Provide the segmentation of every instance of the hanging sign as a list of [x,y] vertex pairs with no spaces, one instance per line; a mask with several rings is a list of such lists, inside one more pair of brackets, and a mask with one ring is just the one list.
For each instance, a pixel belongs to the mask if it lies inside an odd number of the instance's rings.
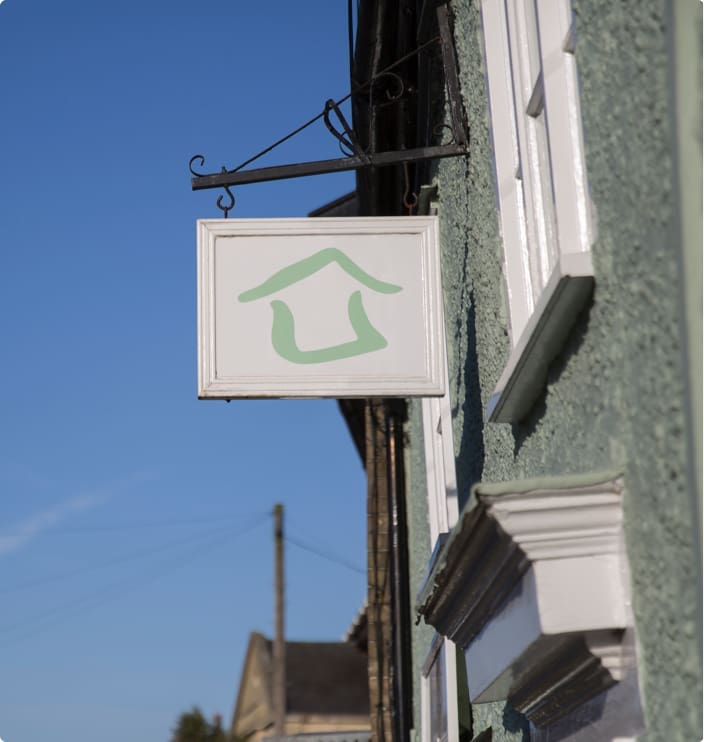
[[198,225],[198,304],[199,398],[221,398],[294,397],[441,396],[444,392],[444,353],[437,217],[254,219],[199,220]]

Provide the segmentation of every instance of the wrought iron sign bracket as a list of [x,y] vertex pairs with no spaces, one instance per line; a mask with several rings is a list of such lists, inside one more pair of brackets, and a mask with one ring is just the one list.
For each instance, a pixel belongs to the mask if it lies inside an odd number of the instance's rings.
[[[439,35],[430,41],[439,41],[445,78],[450,124],[444,127],[452,133],[452,142],[404,150],[380,152],[365,152],[339,107],[350,95],[338,101],[328,100],[321,114],[308,123],[312,123],[322,117],[327,128],[339,142],[346,157],[267,167],[246,170],[242,168],[261,155],[255,156],[236,168],[228,171],[224,166],[218,173],[200,174],[193,169],[194,162],[199,160],[202,167],[206,159],[201,155],[196,155],[190,159],[189,168],[192,175],[192,191],[224,187],[231,201],[229,208],[222,206],[222,195],[218,200],[218,206],[227,214],[234,204],[234,198],[228,187],[239,185],[353,170],[371,167],[381,167],[439,158],[462,156],[468,153],[469,140],[460,91],[454,45],[447,5],[441,5],[437,9]],[[381,77],[392,75],[400,86],[400,92],[391,97],[395,100],[404,93],[404,85],[400,78],[389,70],[426,48],[430,42],[423,45],[376,76],[361,88],[368,87]],[[331,120],[331,113],[337,118],[339,129]],[[278,143],[266,149],[261,154],[271,151]],[[280,141],[290,138],[292,134]]]

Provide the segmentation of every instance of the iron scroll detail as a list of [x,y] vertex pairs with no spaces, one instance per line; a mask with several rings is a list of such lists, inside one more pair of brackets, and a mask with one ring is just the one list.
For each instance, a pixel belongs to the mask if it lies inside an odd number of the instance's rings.
[[[191,185],[193,190],[223,188],[226,192],[218,197],[217,204],[226,217],[235,204],[231,186],[361,169],[405,164],[425,160],[469,155],[469,138],[466,117],[461,97],[449,11],[445,4],[436,8],[439,34],[397,60],[365,83],[354,86],[353,91],[337,101],[329,99],[320,113],[282,138],[233,169],[222,167],[219,172],[209,173],[197,172],[205,163],[205,157],[197,153],[189,160],[189,170],[192,176]],[[384,152],[369,152],[362,147],[353,129],[343,115],[340,106],[354,95],[367,91],[371,105],[385,106],[399,101],[409,89],[402,78],[392,69],[439,42],[445,78],[446,95],[449,122],[436,127],[432,133],[433,138],[444,138],[445,142],[409,149]],[[245,169],[250,164],[320,119],[339,144],[343,157],[294,164]],[[442,134],[442,130],[450,134],[449,142]],[[404,204],[411,210],[412,206],[410,201]]]
[[[224,218],[228,218],[229,213],[235,205],[236,201],[235,197],[230,188],[229,185],[222,185],[223,188],[226,193],[219,196],[216,201],[217,207],[224,213]],[[205,158],[200,154],[196,154],[189,161],[189,170],[194,177],[198,178],[205,175],[194,170],[194,162],[198,160],[201,167],[205,164]],[[221,174],[227,174],[228,172],[226,168],[222,166],[221,170]],[[222,205],[226,194],[228,200],[227,205]]]

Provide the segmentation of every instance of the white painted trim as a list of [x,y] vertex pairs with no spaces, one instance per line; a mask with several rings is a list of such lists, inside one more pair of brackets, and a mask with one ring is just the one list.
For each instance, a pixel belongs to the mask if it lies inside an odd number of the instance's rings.
[[429,678],[421,673],[420,683],[421,705],[421,742],[431,742],[430,737],[430,685]]
[[[578,309],[589,295],[590,281],[566,279],[593,276],[589,254],[595,231],[585,168],[579,92],[573,49],[574,47],[570,0],[538,0],[534,3],[520,3],[515,0],[481,0],[490,113],[497,182],[499,215],[504,254],[504,268],[510,320],[511,355],[488,406],[488,419],[493,422],[516,422],[525,416],[544,389],[547,363],[559,352]],[[587,256],[578,272],[573,274],[566,265],[577,253]],[[567,319],[560,319],[564,308],[569,309]]]
[[459,742],[458,682],[457,673],[457,657],[455,644],[449,639],[445,638],[443,642],[443,650],[445,654],[446,680],[447,703],[448,717],[448,738],[449,742]]
[[593,282],[593,270],[590,252],[562,255],[537,304],[536,308],[517,343],[512,350],[503,372],[487,405],[487,417],[490,422],[517,422],[525,416],[544,389],[548,366],[561,350],[565,339],[575,321],[577,315],[584,307],[591,293]]
[[458,499],[450,397],[449,392],[449,381],[446,375],[445,383],[446,393],[441,397],[422,399],[422,412],[428,515],[431,544],[436,544],[440,535],[448,532],[456,524],[458,516]]
[[549,132],[551,167],[560,243],[562,251],[579,252],[589,251],[593,238],[586,173],[576,65],[573,53],[565,50],[565,44],[571,33],[571,14],[569,0],[536,0],[536,5],[543,61],[543,77],[546,114]]
[[[422,398],[422,416],[425,458],[428,513],[431,544],[435,545],[433,554],[437,553],[438,539],[456,525],[458,517],[458,502],[448,368],[445,358],[445,393],[442,397]],[[429,671],[438,653],[442,652],[444,657],[448,742],[459,742],[458,686],[457,681],[457,658],[455,644],[449,639],[436,635],[424,663],[424,669],[421,673],[421,742],[439,742],[430,738],[430,715],[431,693]],[[443,348],[446,349],[446,339],[443,331]]]
[[430,719],[431,713],[431,692],[430,673],[438,655],[442,654],[445,668],[445,687],[446,695],[445,704],[446,710],[447,742],[459,742],[458,682],[457,677],[457,658],[455,645],[451,640],[436,634],[423,664],[421,675],[421,742],[444,742],[444,740],[437,740],[431,739]]
[[[379,396],[392,397],[441,396],[445,391],[445,357],[442,320],[442,296],[440,267],[438,221],[436,216],[417,217],[363,217],[295,219],[239,219],[199,220],[198,228],[198,396],[205,399],[330,397],[334,398]],[[405,374],[376,367],[371,359],[373,371],[362,373],[352,370],[342,362],[335,362],[336,371],[330,364],[311,364],[309,369],[297,369],[296,376],[284,376],[280,373],[243,375],[235,374],[226,375],[218,370],[216,360],[216,243],[222,239],[257,237],[321,235],[371,237],[382,235],[407,236],[419,245],[419,271],[422,289],[422,325],[415,331],[422,339],[422,360],[417,364],[421,373]]]
[[485,494],[481,495],[489,513],[520,548],[530,561],[566,559],[621,553],[623,545],[621,540],[622,520],[622,499],[623,485],[619,479],[611,482],[568,488],[537,488],[530,491],[496,495]]
[[[526,248],[530,274],[531,291],[534,303],[547,282],[556,259],[555,217],[553,203],[553,188],[550,170],[549,153],[544,111],[538,115],[530,110],[533,93],[542,88],[542,67],[534,6],[530,3],[507,0],[507,14],[509,42],[512,66],[513,90],[513,101],[519,142],[520,184],[523,191],[528,238]],[[515,343],[517,336],[515,332],[512,336]]]
[[519,167],[518,134],[516,128],[515,109],[505,6],[503,0],[484,0],[481,6],[491,124],[498,195],[499,219],[504,251],[504,271],[510,316],[510,330],[512,341],[516,342],[533,311],[534,306],[528,254],[525,210],[521,185],[516,175]]
[[419,611],[439,632],[457,642],[465,651],[470,699],[475,703],[507,699],[538,726],[549,725],[619,680],[634,666],[634,654],[622,644],[624,633],[632,624],[627,563],[622,532],[622,479],[617,476],[593,475],[531,482],[475,486],[476,506],[465,511],[438,558],[438,566],[421,592]]

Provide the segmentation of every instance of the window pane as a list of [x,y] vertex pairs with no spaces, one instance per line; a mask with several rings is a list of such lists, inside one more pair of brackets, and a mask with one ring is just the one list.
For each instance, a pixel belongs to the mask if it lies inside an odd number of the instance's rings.
[[445,649],[443,645],[437,654],[429,673],[430,707],[430,742],[444,742],[448,737],[447,714],[447,692],[445,680]]

